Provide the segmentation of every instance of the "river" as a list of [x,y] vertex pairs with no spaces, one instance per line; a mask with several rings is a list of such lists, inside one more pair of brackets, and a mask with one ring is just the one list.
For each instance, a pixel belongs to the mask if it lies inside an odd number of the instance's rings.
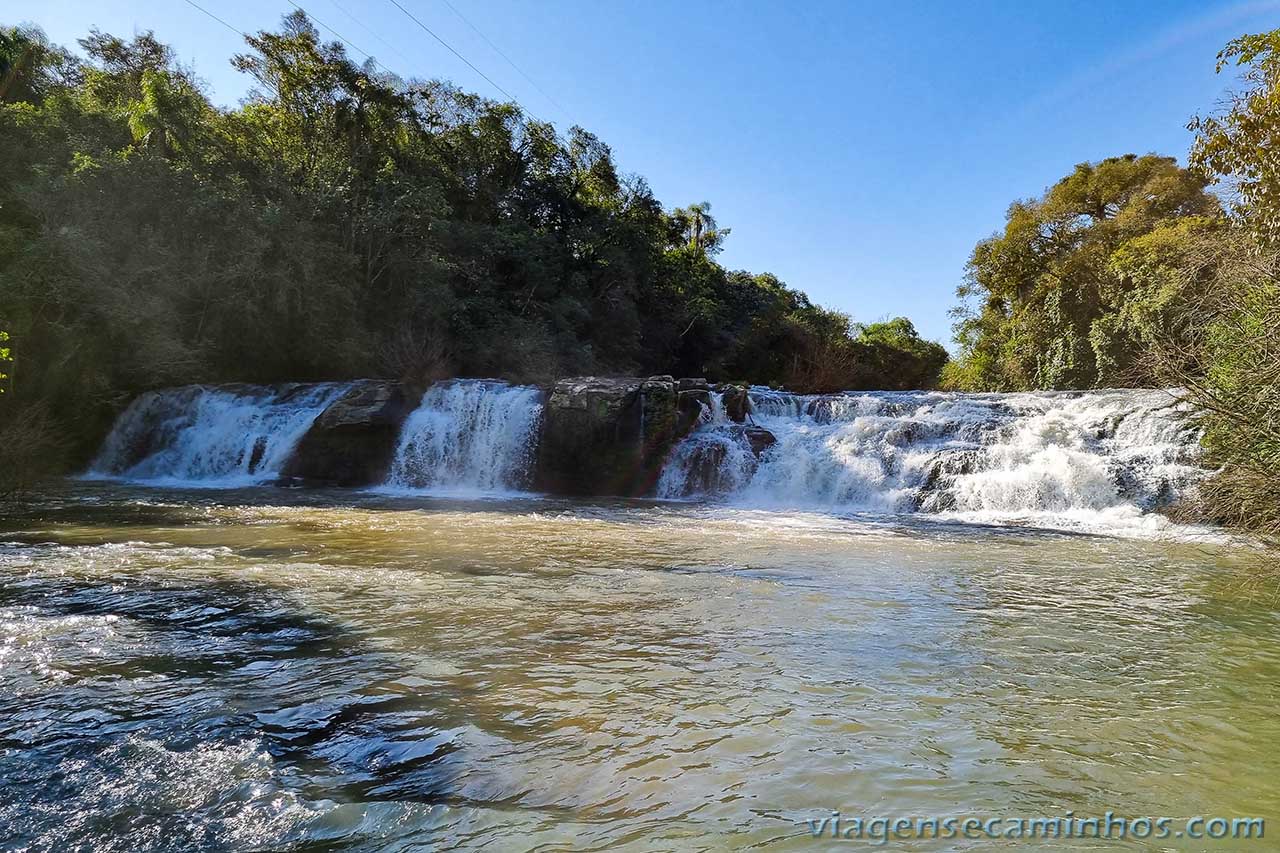
[[[0,817],[15,850],[637,850],[822,849],[805,821],[842,816],[1275,815],[1280,768],[1280,610],[1257,551],[1211,537],[1124,538],[910,517],[773,510],[701,503],[515,498],[467,501],[358,492],[271,489],[188,490],[74,480],[4,515],[0,531]],[[991,849],[991,841],[913,841],[910,850]],[[1114,842],[1073,840],[1067,849],[1104,849]],[[1202,849],[1169,841],[1151,849]]]
[[[364,490],[273,487],[316,417],[349,389],[341,384],[176,389],[143,395],[122,415],[90,471],[0,512],[0,847],[27,851],[632,850],[822,850],[840,841],[813,838],[840,821],[963,819],[1153,818],[1274,818],[1280,802],[1280,612],[1276,577],[1264,552],[1215,530],[1177,525],[1160,512],[1202,479],[1196,431],[1166,391],[962,395],[926,392],[799,396],[754,388],[747,423],[732,420],[713,393],[692,433],[671,451],[649,500],[574,500],[529,494],[545,395],[539,389],[473,380],[435,385],[403,423],[384,482]],[[931,837],[892,843],[915,850],[989,849],[1010,839]],[[1173,837],[1135,842],[1150,849],[1203,849],[1205,842]],[[1055,842],[1066,849],[1113,849],[1115,841],[1076,837]]]

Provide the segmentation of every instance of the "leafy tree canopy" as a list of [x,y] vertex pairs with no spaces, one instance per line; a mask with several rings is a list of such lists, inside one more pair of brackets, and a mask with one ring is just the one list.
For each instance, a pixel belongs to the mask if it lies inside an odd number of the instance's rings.
[[957,290],[964,304],[957,310],[957,339],[964,357],[947,371],[948,382],[961,387],[1013,390],[1147,384],[1152,380],[1137,357],[1146,325],[1159,320],[1149,316],[1153,294],[1143,287],[1136,261],[1164,244],[1155,234],[1210,228],[1221,215],[1219,201],[1204,190],[1208,180],[1166,157],[1129,155],[1081,165],[1037,199],[1015,202],[1009,210],[1003,232],[977,244],[968,264],[965,283]]
[[351,61],[341,44],[324,41],[307,16],[295,11],[277,31],[253,34],[233,63],[256,81],[250,96],[237,109],[216,109],[168,47],[148,31],[126,39],[94,30],[79,43],[85,59],[74,59],[31,30],[0,31],[0,307],[3,325],[22,345],[24,379],[13,396],[47,404],[48,416],[79,431],[80,453],[91,447],[115,409],[142,388],[199,381],[337,379],[365,375],[400,377],[418,383],[445,376],[487,375],[534,382],[577,373],[673,373],[819,389],[934,383],[941,361],[913,333],[860,342],[847,317],[820,308],[773,276],[725,270],[715,259],[730,231],[718,225],[707,202],[667,211],[642,179],[619,170],[609,146],[581,127],[560,134],[510,104],[493,102],[438,81],[398,80]]
[[1194,118],[1188,126],[1198,134],[1191,155],[1191,164],[1216,181],[1222,181],[1234,189],[1238,198],[1238,209],[1258,237],[1271,244],[1280,232],[1280,29],[1260,34],[1245,35],[1230,42],[1218,56],[1217,72],[1232,65],[1244,68],[1241,78],[1245,88],[1231,95],[1229,108],[1220,115]]

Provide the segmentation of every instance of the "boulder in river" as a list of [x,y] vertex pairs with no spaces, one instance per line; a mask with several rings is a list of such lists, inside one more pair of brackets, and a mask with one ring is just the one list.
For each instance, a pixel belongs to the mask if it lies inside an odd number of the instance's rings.
[[679,417],[677,383],[672,376],[640,378],[576,377],[555,383],[545,404],[536,480],[539,490],[561,494],[637,496],[651,491],[670,448],[680,438],[683,420]]
[[980,453],[974,449],[941,450],[930,463],[920,484],[916,490],[913,508],[931,513],[947,511],[955,508],[956,498],[953,488],[958,477],[974,473],[980,463]]
[[299,481],[308,485],[365,486],[382,482],[391,464],[403,422],[412,407],[401,384],[389,381],[365,380],[354,384],[320,414],[298,444],[282,474],[281,481]]
[[771,447],[777,443],[777,439],[773,433],[765,428],[753,425],[744,427],[743,433],[754,455],[758,457]]
[[746,421],[751,409],[748,386],[740,384],[722,383],[715,386],[715,390],[721,394],[726,417],[730,420],[739,423]]
[[710,392],[706,387],[682,390],[678,391],[677,399],[678,421],[677,431],[682,438],[697,426],[705,414],[711,411],[712,402]]

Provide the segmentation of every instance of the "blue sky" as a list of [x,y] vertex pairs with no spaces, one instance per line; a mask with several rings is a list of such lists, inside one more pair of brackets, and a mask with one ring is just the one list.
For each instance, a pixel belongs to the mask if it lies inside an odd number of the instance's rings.
[[[563,127],[578,123],[610,143],[622,170],[642,174],[668,207],[709,200],[721,225],[733,229],[721,259],[729,267],[772,272],[818,301],[865,321],[906,314],[926,336],[949,341],[952,296],[973,243],[999,229],[1010,200],[1037,195],[1079,161],[1153,151],[1184,158],[1191,139],[1185,121],[1215,107],[1232,78],[1214,75],[1215,53],[1234,35],[1280,27],[1280,0],[1109,2],[673,2],[669,0],[398,0],[406,8],[535,115]],[[183,1],[55,0],[22,11],[56,41],[70,46],[92,26],[121,35],[151,28],[205,79],[216,103],[235,104],[248,84],[227,62],[242,40]],[[298,0],[309,13],[403,77],[440,77],[494,98],[501,94],[387,0]],[[271,28],[294,6],[285,0],[197,0],[240,31]],[[531,80],[531,84],[448,6],[450,2]]]

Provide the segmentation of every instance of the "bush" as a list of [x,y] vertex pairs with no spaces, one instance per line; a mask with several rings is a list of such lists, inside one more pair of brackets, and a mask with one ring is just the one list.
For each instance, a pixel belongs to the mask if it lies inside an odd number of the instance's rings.
[[13,412],[8,405],[0,404],[0,499],[11,499],[36,486],[47,477],[63,469],[65,447],[56,424],[43,406],[33,406]]
[[1214,317],[1204,329],[1203,375],[1183,369],[1181,376],[1189,400],[1200,414],[1205,427],[1204,443],[1208,462],[1220,470],[1202,489],[1199,507],[1210,520],[1268,535],[1280,535],[1280,386],[1280,258],[1272,253],[1253,252],[1224,267],[1220,273]]

